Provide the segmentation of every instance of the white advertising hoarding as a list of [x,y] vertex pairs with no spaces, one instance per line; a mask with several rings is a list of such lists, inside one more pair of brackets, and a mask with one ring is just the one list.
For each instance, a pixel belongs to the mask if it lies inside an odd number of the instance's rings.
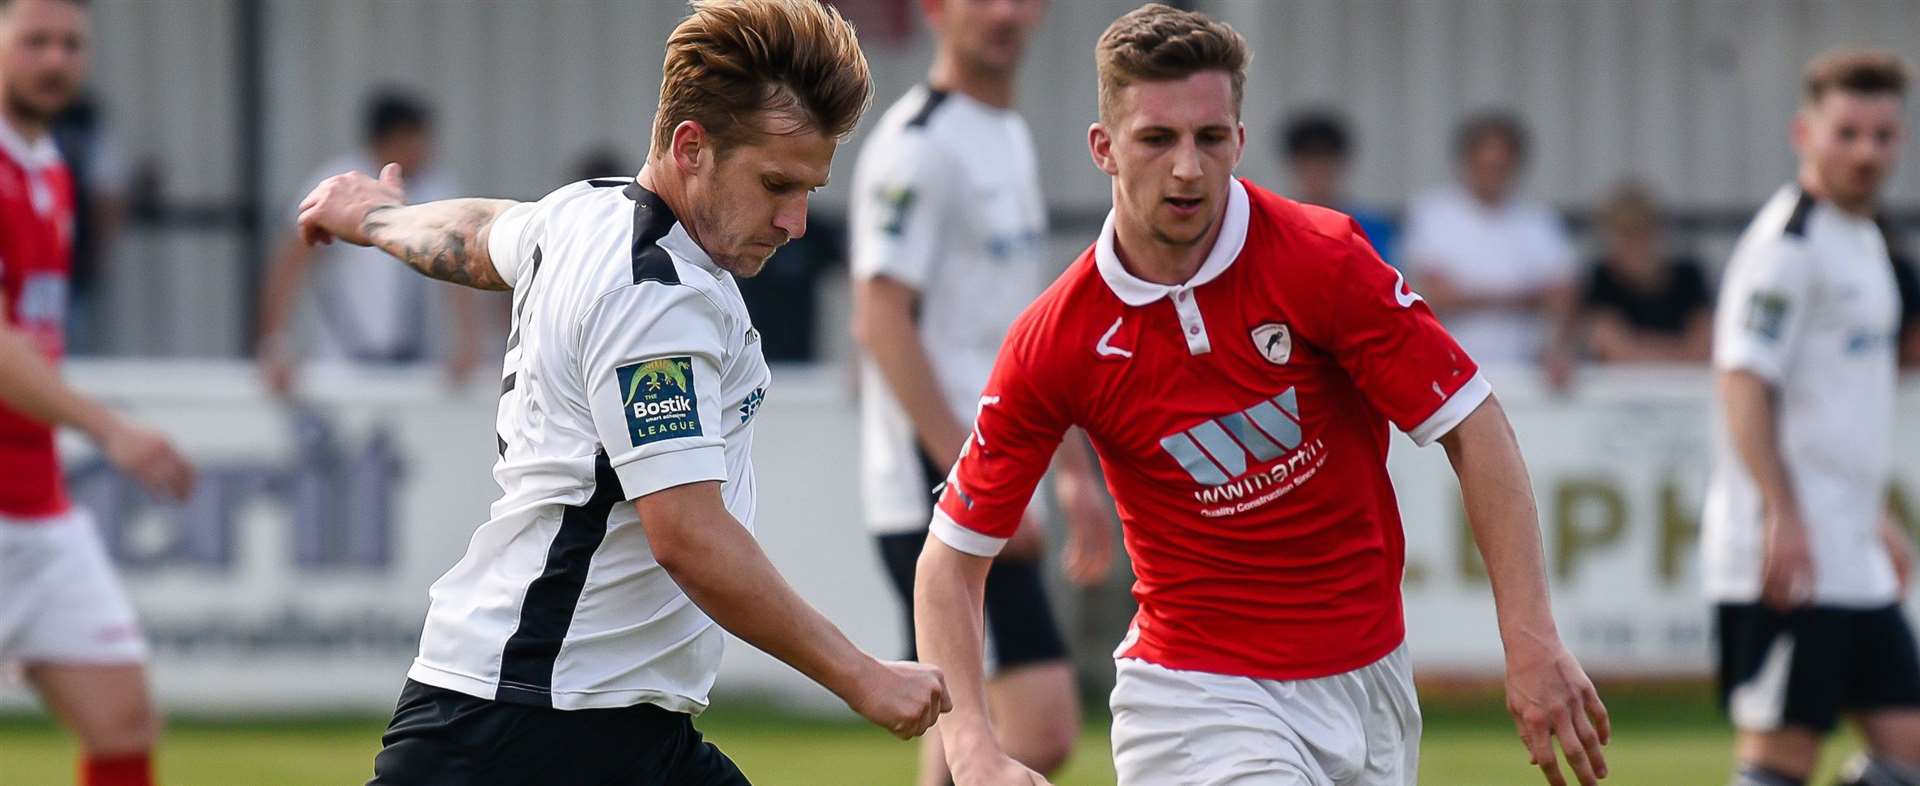
[[[74,497],[99,520],[153,645],[155,691],[169,709],[214,712],[383,711],[390,708],[416,645],[429,585],[458,558],[498,491],[491,478],[495,388],[482,382],[454,390],[433,373],[369,375],[323,370],[309,373],[301,406],[291,406],[263,396],[252,368],[236,364],[76,362],[68,370],[75,384],[173,435],[200,466],[200,487],[185,506],[156,505],[74,439],[64,441]],[[1521,439],[1540,503],[1549,572],[1563,634],[1596,674],[1633,676],[1703,676],[1709,665],[1708,609],[1700,597],[1695,563],[1698,510],[1710,465],[1709,378],[1699,371],[1590,373],[1571,395],[1550,394],[1529,375],[1497,376],[1496,387]],[[843,369],[778,369],[755,439],[761,494],[759,537],[790,582],[863,646],[890,656],[901,646],[900,615],[858,515],[856,413]],[[1415,660],[1423,674],[1497,675],[1501,654],[1489,593],[1460,513],[1458,488],[1441,448],[1419,449],[1400,438],[1390,460],[1408,537],[1407,617]],[[735,641],[726,659],[720,690],[758,693],[808,705],[832,706],[830,697],[787,668]],[[1920,440],[1896,439],[1899,481],[1912,484]],[[1904,413],[1920,402],[1920,389],[1908,389],[1901,399]],[[5,704],[23,700],[16,688],[0,691]]]

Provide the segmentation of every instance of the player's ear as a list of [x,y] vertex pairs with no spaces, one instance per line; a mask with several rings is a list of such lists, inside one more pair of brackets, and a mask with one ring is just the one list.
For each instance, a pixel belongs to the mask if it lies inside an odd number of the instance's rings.
[[1236,133],[1236,148],[1233,162],[1235,170],[1243,159],[1246,142],[1246,131],[1244,123],[1236,121],[1235,127]]
[[1110,176],[1117,176],[1117,168],[1114,163],[1112,152],[1112,137],[1108,130],[1099,121],[1090,125],[1088,132],[1088,141],[1090,153],[1096,167]]
[[676,168],[685,173],[694,173],[699,171],[703,152],[711,143],[711,139],[701,124],[694,120],[684,120],[675,126],[672,137],[670,154],[675,162]]

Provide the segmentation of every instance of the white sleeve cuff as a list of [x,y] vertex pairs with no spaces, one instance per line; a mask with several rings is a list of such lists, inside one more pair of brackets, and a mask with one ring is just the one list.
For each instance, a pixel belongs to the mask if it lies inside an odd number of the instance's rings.
[[1784,362],[1774,353],[1747,350],[1736,344],[1714,359],[1713,366],[1715,370],[1724,372],[1741,371],[1750,373],[1770,383],[1778,384],[1784,375]]
[[725,481],[727,477],[724,449],[721,445],[710,445],[652,455],[632,460],[614,467],[614,471],[620,481],[625,499],[630,500],[670,488],[702,481]]
[[497,215],[491,223],[489,230],[488,247],[489,257],[496,271],[510,288],[515,286],[520,275],[522,262],[519,247],[525,228],[536,207],[536,203],[521,202],[514,205]]
[[936,507],[934,511],[930,527],[931,533],[947,545],[959,551],[975,556],[989,558],[995,557],[1006,545],[1009,539],[991,537],[966,528],[952,520],[944,511]]
[[1480,406],[1492,393],[1491,385],[1478,370],[1474,377],[1457,390],[1441,407],[1422,423],[1407,433],[1418,446],[1426,446],[1448,433]]

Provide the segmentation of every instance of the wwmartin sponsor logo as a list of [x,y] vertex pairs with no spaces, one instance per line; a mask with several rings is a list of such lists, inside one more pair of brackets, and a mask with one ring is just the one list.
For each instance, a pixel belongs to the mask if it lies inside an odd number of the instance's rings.
[[1292,388],[1234,414],[1223,415],[1163,438],[1159,444],[1202,488],[1193,493],[1195,501],[1204,505],[1234,504],[1200,511],[1209,516],[1229,515],[1268,503],[1309,479],[1327,454],[1323,442],[1304,438],[1297,392]]

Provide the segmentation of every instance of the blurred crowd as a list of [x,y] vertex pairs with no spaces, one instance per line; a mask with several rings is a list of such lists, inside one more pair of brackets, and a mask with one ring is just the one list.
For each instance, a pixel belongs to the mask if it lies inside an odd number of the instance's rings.
[[[1671,231],[1671,213],[1647,184],[1624,178],[1573,217],[1526,196],[1523,185],[1532,152],[1527,126],[1517,115],[1495,110],[1470,115],[1458,124],[1452,146],[1455,179],[1409,196],[1403,206],[1358,204],[1347,193],[1347,173],[1360,152],[1359,136],[1337,111],[1313,109],[1288,114],[1270,128],[1251,128],[1254,145],[1267,135],[1279,149],[1286,173],[1241,172],[1298,200],[1349,213],[1388,263],[1398,268],[1476,359],[1489,366],[1536,366],[1554,387],[1565,387],[1582,364],[1706,364],[1718,260],[1704,259]],[[277,242],[263,266],[256,321],[249,341],[274,389],[287,390],[300,358],[379,366],[442,365],[456,381],[488,359],[485,340],[504,299],[434,290],[430,283],[373,252],[354,249],[304,250],[270,220]],[[129,179],[109,129],[92,103],[83,101],[63,118],[56,137],[75,168],[80,211],[69,344],[77,355],[98,353],[101,312],[93,306],[101,266],[127,211]],[[845,263],[846,249],[837,215],[815,215],[812,232],[788,246],[762,277],[741,286],[758,322],[782,327],[767,331],[769,359],[805,362],[820,357],[822,272]],[[402,161],[415,198],[457,195],[455,166],[436,158],[432,106],[404,90],[382,89],[367,98],[359,144],[342,146],[311,179],[346,169],[378,170],[377,162]],[[1902,362],[1920,363],[1920,281],[1897,233],[1884,223],[1903,297]],[[640,164],[611,143],[581,151],[550,186],[584,178],[630,176]]]
[[[1669,213],[1650,187],[1628,178],[1600,197],[1591,213],[1591,249],[1584,255],[1560,213],[1523,195],[1521,187],[1531,151],[1527,128],[1519,118],[1496,110],[1471,116],[1459,124],[1453,146],[1456,180],[1412,197],[1403,216],[1351,202],[1344,193],[1344,174],[1356,151],[1352,132],[1336,113],[1310,110],[1284,119],[1278,136],[1289,171],[1290,197],[1344,211],[1353,217],[1386,261],[1400,269],[1468,351],[1484,365],[1540,367],[1555,387],[1565,387],[1579,363],[1704,365],[1709,360],[1714,293],[1713,269],[1668,232]],[[1920,280],[1889,223],[1882,221],[1902,294],[1902,362],[1912,366],[1919,342]]]

